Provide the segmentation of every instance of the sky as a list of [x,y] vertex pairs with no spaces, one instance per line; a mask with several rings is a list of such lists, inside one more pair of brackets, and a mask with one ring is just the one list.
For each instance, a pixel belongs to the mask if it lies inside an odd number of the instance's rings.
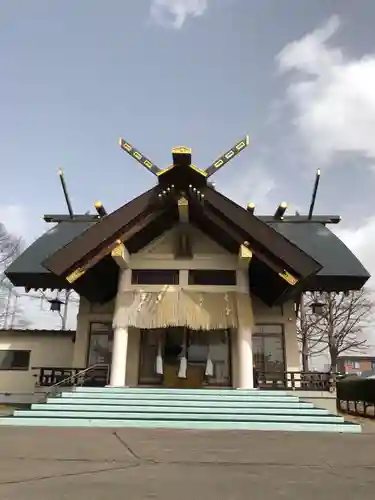
[[[335,230],[375,276],[375,206],[373,202],[375,183],[375,46],[373,34],[374,0],[317,0],[306,2],[299,0],[95,0],[0,0],[0,219],[11,232],[22,236],[27,245],[48,228],[41,218],[44,213],[67,213],[59,182],[58,167],[63,168],[75,212],[93,211],[93,204],[99,198],[110,212],[155,184],[155,178],[118,147],[118,137],[123,137],[138,148],[161,168],[170,164],[172,146],[183,145],[191,147],[195,164],[203,169],[246,134],[250,135],[250,147],[214,176],[217,188],[240,204],[257,203],[257,213],[272,213],[281,201],[289,202],[289,213],[308,211],[316,168],[322,172],[315,214],[340,214],[343,220]],[[59,325],[59,319],[37,300],[21,297],[21,301],[36,326]],[[74,326],[76,310],[72,307],[69,323]]]

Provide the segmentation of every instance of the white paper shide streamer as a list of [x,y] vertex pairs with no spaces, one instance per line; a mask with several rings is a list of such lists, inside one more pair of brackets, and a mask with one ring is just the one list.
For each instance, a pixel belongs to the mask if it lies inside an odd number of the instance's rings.
[[206,362],[205,375],[209,377],[213,377],[214,373],[214,368],[213,363],[211,357],[211,347],[209,343],[208,347],[207,360]]
[[186,342],[187,340],[186,335],[186,331],[185,329],[184,334],[182,350],[180,356],[180,362],[179,366],[178,377],[183,379],[187,378],[187,349]]
[[159,375],[163,375],[164,372],[163,367],[162,345],[162,340],[160,336],[159,335],[157,348],[156,365],[156,373]]

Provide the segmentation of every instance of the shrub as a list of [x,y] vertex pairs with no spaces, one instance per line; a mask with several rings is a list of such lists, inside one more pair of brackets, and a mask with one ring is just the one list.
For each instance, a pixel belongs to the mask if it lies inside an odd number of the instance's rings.
[[346,377],[341,380],[337,381],[337,396],[338,400],[345,401],[360,401],[369,404],[375,405],[375,378],[363,378],[356,376],[351,377]]

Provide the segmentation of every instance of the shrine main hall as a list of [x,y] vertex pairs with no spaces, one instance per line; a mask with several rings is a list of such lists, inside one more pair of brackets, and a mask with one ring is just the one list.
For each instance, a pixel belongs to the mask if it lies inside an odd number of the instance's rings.
[[108,385],[116,387],[157,386],[188,388],[230,387],[246,389],[254,388],[254,373],[258,373],[260,383],[284,379],[284,373],[301,372],[300,349],[297,337],[296,311],[303,291],[346,292],[361,289],[370,276],[357,258],[328,227],[340,221],[340,217],[332,215],[286,215],[286,204],[281,204],[272,215],[258,215],[253,203],[243,208],[217,190],[210,181],[210,176],[246,148],[248,141],[246,137],[204,171],[192,164],[191,149],[182,147],[172,149],[172,165],[162,170],[130,144],[121,139],[121,148],[156,176],[157,185],[108,214],[103,204],[96,202],[96,215],[74,214],[66,191],[69,214],[43,217],[54,226],[26,249],[7,269],[6,274],[13,284],[31,290],[75,290],[80,298],[77,327],[72,343],[71,358],[65,360],[66,367],[81,369],[102,365],[108,367]]

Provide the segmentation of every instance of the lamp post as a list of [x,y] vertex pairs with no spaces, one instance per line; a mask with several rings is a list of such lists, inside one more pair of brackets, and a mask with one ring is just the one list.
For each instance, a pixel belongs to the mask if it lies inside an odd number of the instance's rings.
[[[69,299],[70,295],[72,292],[72,290],[66,290],[65,297],[65,301],[60,300],[60,299],[57,295],[57,297],[53,299],[49,299],[48,301],[50,304],[50,310],[56,312],[58,312],[61,318],[61,330],[66,330],[67,321],[68,317],[68,311]],[[64,310],[62,315],[61,313],[61,306],[64,305]]]

